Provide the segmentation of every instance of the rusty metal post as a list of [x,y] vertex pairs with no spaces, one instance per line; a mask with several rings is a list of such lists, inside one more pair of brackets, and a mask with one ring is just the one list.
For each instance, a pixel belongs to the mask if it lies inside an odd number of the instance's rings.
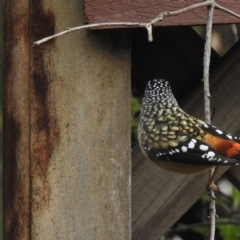
[[4,113],[3,118],[4,127],[3,132],[3,161],[4,166],[3,179],[4,184],[3,189],[4,225],[4,239],[30,239],[30,223],[31,219],[30,212],[30,182],[29,173],[30,163],[30,132],[29,95],[29,52],[30,44],[28,32],[28,25],[29,5],[28,1],[21,0],[19,1],[5,1],[4,4],[4,54],[3,77],[4,84],[3,109]]
[[4,3],[5,20],[4,29],[4,122],[4,239],[12,240],[63,239],[130,239],[130,79],[130,48],[126,31],[116,37],[117,32],[108,31],[100,32],[80,31],[60,38],[39,46],[32,47],[32,42],[71,26],[83,24],[83,2],[75,0],[70,2],[65,0],[43,1],[9,1]]

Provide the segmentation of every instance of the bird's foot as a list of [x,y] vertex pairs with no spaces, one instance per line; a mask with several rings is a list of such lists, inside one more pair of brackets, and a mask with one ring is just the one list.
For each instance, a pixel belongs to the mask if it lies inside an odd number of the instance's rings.
[[211,190],[215,191],[219,191],[219,190],[218,186],[211,182],[209,182],[206,186],[207,191],[210,192],[211,192]]
[[219,189],[214,183],[208,183],[206,187],[207,191],[207,195],[208,193],[209,197],[210,195],[212,200],[216,200],[217,199],[215,195],[215,192],[220,190]]

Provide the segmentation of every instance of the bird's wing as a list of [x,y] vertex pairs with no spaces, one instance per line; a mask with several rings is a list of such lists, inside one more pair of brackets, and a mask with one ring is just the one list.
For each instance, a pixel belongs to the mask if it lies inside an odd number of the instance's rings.
[[233,158],[229,158],[221,155],[213,148],[208,145],[202,141],[191,137],[185,142],[180,143],[175,147],[169,147],[166,149],[160,148],[156,149],[154,148],[144,147],[144,149],[149,158],[156,161],[160,160],[179,163],[189,164],[202,165],[239,165],[239,160]]
[[201,127],[206,133],[201,140],[202,140],[209,145],[215,149],[218,153],[222,155],[230,158],[234,158],[240,160],[240,139],[237,137],[233,136],[230,134],[222,131],[216,127],[211,125],[204,124]]
[[232,134],[227,133],[212,125],[206,124],[202,125],[201,128],[205,130],[207,132],[217,137],[219,137],[226,140],[232,140],[236,142],[240,143],[240,138],[230,135]]

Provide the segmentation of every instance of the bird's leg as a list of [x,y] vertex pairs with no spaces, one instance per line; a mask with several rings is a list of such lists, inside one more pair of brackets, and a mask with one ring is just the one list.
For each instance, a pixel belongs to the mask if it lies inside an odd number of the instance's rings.
[[206,186],[207,191],[210,191],[212,188],[214,191],[218,191],[219,190],[217,186],[214,184],[214,180],[216,176],[217,172],[219,168],[220,167],[217,167],[215,166],[211,175],[208,183]]

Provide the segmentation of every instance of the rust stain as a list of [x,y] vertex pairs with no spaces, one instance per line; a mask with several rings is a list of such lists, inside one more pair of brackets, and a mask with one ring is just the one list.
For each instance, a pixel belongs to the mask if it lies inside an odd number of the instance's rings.
[[[26,162],[18,162],[19,159],[17,149],[20,143],[21,131],[21,126],[17,119],[14,116],[14,109],[11,90],[14,88],[14,83],[15,79],[13,73],[14,69],[13,62],[13,49],[18,46],[19,40],[23,41],[26,46],[28,43],[28,30],[23,20],[28,18],[28,15],[23,13],[13,14],[13,12],[14,4],[10,1],[6,1],[4,5],[4,41],[3,39],[4,47],[3,78],[3,125],[3,172],[3,200],[4,230],[3,235],[4,239],[14,240],[26,238],[29,234],[29,215],[28,192],[25,190],[28,189],[28,184],[23,181],[21,177],[23,173],[19,171],[18,165],[23,165],[28,163],[26,158]],[[26,52],[21,58],[28,58],[28,54]]]
[[[47,12],[45,11],[43,6],[42,5],[42,1],[34,0],[32,2],[33,9],[32,10],[32,26],[31,30],[33,38],[34,41],[39,40],[42,38],[49,36],[54,34],[55,28],[55,17],[54,12],[52,9],[48,9]],[[52,43],[55,41],[54,39],[48,43],[44,44],[45,45],[49,45],[47,44]]]
[[4,167],[4,177],[3,199],[4,219],[5,219],[4,226],[4,239],[12,240],[21,238],[21,229],[25,228],[29,220],[24,218],[25,212],[25,208],[19,209],[16,205],[20,205],[24,204],[18,196],[24,193],[23,185],[17,180],[18,173],[17,172],[17,154],[16,149],[18,142],[20,134],[20,126],[10,114],[9,116],[4,108],[4,122],[7,124],[4,124],[3,135],[4,141],[3,145]]
[[[52,10],[44,11],[41,1],[31,1],[32,12],[29,16],[28,8],[25,15],[23,14],[24,10],[17,14],[16,7],[12,1],[6,1],[4,8],[5,19],[4,26],[4,64],[3,68],[4,90],[4,125],[3,129],[4,147],[4,190],[3,188],[4,196],[4,239],[14,240],[21,239],[29,239],[31,235],[31,213],[30,198],[28,189],[29,183],[23,182],[28,178],[22,177],[29,174],[29,162],[21,159],[21,152],[17,152],[20,145],[23,133],[21,131],[21,124],[15,116],[14,111],[15,107],[20,107],[21,105],[12,100],[12,90],[14,89],[15,79],[14,77],[15,65],[12,64],[18,62],[21,64],[21,57],[25,59],[29,59],[29,52],[23,52],[20,57],[13,54],[15,48],[18,48],[18,44],[20,40],[25,42],[27,50],[33,41],[49,35],[53,34],[55,29],[55,17]],[[34,121],[31,126],[36,134],[33,150],[32,167],[30,171],[33,170],[32,176],[40,177],[39,189],[35,189],[38,193],[33,192],[33,205],[34,203],[34,198],[38,198],[40,203],[42,207],[48,204],[51,193],[51,188],[45,177],[48,169],[49,161],[54,149],[59,143],[60,134],[53,100],[49,100],[51,85],[51,74],[47,66],[49,62],[48,53],[54,45],[54,40],[46,44],[31,49],[30,56],[32,56],[31,63],[32,70],[30,79],[33,79],[33,98],[31,104],[35,109]],[[28,78],[26,81],[26,76],[19,76],[24,78],[23,84],[28,84]],[[19,172],[19,166],[27,172]],[[31,28],[29,28],[29,20]],[[27,68],[29,66],[22,66]]]
[[[32,57],[33,70],[32,74],[34,93],[33,105],[35,109],[35,113],[33,126],[36,132],[36,137],[34,145],[33,157],[34,165],[34,175],[45,177],[49,167],[49,162],[54,149],[58,144],[60,136],[60,132],[54,105],[54,103],[50,97],[52,80],[50,68],[51,64],[48,54],[54,46],[55,39],[46,44],[34,47],[32,53],[33,59]],[[34,9],[32,20],[32,30],[33,42],[47,36],[54,34],[55,28],[55,19],[54,12],[50,9],[46,11],[44,10],[41,1],[33,1]],[[46,191],[50,193],[50,190]]]

